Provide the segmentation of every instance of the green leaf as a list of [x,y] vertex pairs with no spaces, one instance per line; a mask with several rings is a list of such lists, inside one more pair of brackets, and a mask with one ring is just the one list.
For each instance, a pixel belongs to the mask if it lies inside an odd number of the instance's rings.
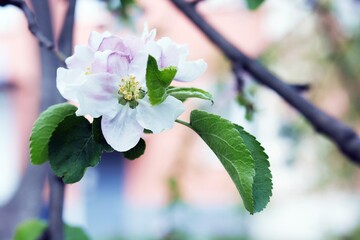
[[37,240],[43,233],[47,227],[47,223],[43,221],[36,219],[31,219],[33,220],[28,220],[19,224],[15,232],[14,238],[12,239],[17,240]]
[[53,132],[60,122],[64,120],[67,116],[72,115],[76,112],[77,108],[70,104],[66,103],[62,103],[49,107],[48,109],[41,113],[39,117],[34,124],[31,134],[30,139],[30,153],[31,163],[38,165],[48,161],[48,144]]
[[229,121],[219,116],[202,111],[196,110],[191,112],[190,120],[190,124],[194,131],[196,131],[217,156],[229,174],[236,186],[244,202],[245,207],[252,215],[254,212],[254,206],[253,187],[255,172],[254,160],[252,157],[238,131],[234,125]]
[[146,74],[146,84],[148,92],[149,100],[152,105],[157,105],[161,103],[165,100],[167,96],[166,91],[167,88],[171,83],[175,76],[177,71],[176,67],[171,66],[160,70],[158,67],[156,59],[149,54],[147,65]]
[[141,138],[140,139],[136,146],[129,150],[123,153],[125,158],[127,158],[129,160],[133,160],[138,158],[142,155],[144,154],[146,147],[145,141]]
[[248,133],[239,125],[235,125],[241,136],[248,150],[250,151],[251,155],[255,162],[255,174],[253,187],[254,205],[254,212],[259,212],[264,209],[270,200],[270,198],[272,195],[272,177],[270,169],[269,170],[270,165],[268,159],[268,157],[264,151],[264,149],[261,145],[256,139],[255,137]]
[[143,133],[144,132],[146,134],[153,134],[153,132],[152,131],[148,129],[144,129]]
[[61,177],[64,183],[74,183],[79,181],[83,176],[88,166],[96,166],[100,160],[102,149],[101,145],[95,142],[93,138],[91,124],[83,117],[79,117],[72,115],[65,118],[58,126],[55,130],[50,140],[49,147],[49,161],[52,169],[57,176]]
[[97,118],[96,118],[93,120],[92,127],[93,136],[95,141],[102,146],[103,150],[107,152],[113,152],[114,150],[107,142],[103,135],[101,127],[101,117]]
[[170,86],[167,91],[167,94],[172,96],[183,102],[189,98],[198,98],[211,101],[212,105],[213,103],[213,99],[211,94],[204,90],[196,88],[176,87]]
[[[38,240],[39,238],[47,228],[48,227],[48,223],[44,221],[37,219],[31,219],[19,224],[14,236],[14,240]],[[90,240],[90,239],[86,233],[80,227],[76,227],[65,224],[64,229],[64,240]]]
[[65,232],[64,237],[65,240],[90,240],[90,238],[82,228],[68,225],[66,223],[64,231]]
[[248,8],[252,10],[254,10],[258,8],[265,0],[246,0]]
[[245,117],[248,121],[252,121],[255,113],[256,111],[254,104],[244,93],[240,92],[239,93],[236,99],[238,104],[244,107],[245,109]]

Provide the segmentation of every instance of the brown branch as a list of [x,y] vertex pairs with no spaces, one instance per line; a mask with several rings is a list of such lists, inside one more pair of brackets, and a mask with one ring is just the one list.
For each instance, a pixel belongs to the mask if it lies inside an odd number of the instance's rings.
[[320,110],[307,100],[304,98],[296,91],[281,80],[258,62],[246,55],[229,42],[210,25],[208,23],[196,10],[190,3],[183,0],[171,0],[171,2],[193,22],[223,53],[235,66],[242,66],[236,70],[239,71],[245,71],[260,83],[276,92],[287,102],[294,108],[300,112],[319,133],[321,133],[334,142],[338,147],[349,159],[358,164],[360,164],[360,139],[356,133],[351,128]]

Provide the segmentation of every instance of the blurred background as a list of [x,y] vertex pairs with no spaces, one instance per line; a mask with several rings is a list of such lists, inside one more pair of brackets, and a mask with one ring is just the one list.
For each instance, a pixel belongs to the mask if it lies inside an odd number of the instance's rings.
[[[86,44],[91,31],[109,31],[120,35],[131,34],[140,35],[145,22],[151,28],[157,28],[158,38],[169,36],[177,43],[189,45],[191,59],[203,58],[209,65],[204,77],[187,85],[204,88],[214,95],[215,105],[195,99],[187,102],[187,112],[180,117],[186,121],[192,108],[201,108],[223,116],[243,126],[261,142],[269,156],[273,178],[273,196],[265,210],[252,216],[246,212],[235,186],[217,158],[195,134],[181,125],[160,134],[145,136],[147,147],[145,155],[134,161],[124,160],[121,154],[106,154],[96,168],[88,169],[81,182],[67,186],[64,215],[65,223],[83,227],[94,240],[145,239],[252,239],[276,240],[360,239],[360,169],[343,157],[332,143],[314,131],[308,123],[272,91],[256,84],[250,76],[244,75],[244,86],[239,90],[229,62],[168,0],[126,0],[122,1],[78,0],[75,13],[74,44]],[[303,95],[327,113],[346,122],[360,133],[360,1],[354,0],[292,0],[269,0],[257,11],[249,11],[242,0],[205,0],[198,5],[199,12],[224,36],[247,54],[259,60],[288,83],[306,86]],[[28,140],[32,125],[39,113],[41,68],[39,49],[36,39],[28,32],[26,19],[18,8],[7,6],[0,9],[0,207],[9,203],[17,190],[29,162]],[[58,37],[68,4],[66,0],[49,0],[54,37]],[[48,214],[44,204],[39,217],[46,218]],[[45,202],[48,197],[48,188],[46,184],[42,194]],[[10,216],[0,215],[1,220]]]

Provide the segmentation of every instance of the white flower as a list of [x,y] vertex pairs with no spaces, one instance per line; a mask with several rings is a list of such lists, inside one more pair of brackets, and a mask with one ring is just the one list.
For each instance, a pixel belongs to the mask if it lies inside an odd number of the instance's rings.
[[[107,142],[117,151],[124,152],[134,147],[138,142],[144,130],[148,129],[155,133],[172,128],[174,121],[184,110],[183,103],[170,95],[160,104],[153,107],[150,103],[147,94],[145,77],[148,54],[145,47],[146,43],[142,38],[130,37],[122,38],[108,34],[101,35],[92,33],[89,40],[89,46],[80,46],[75,49],[75,54],[66,60],[69,69],[58,68],[57,85],[60,92],[66,99],[79,103],[77,115],[89,115],[95,118],[102,116],[102,132]],[[153,41],[150,36],[149,41]]]
[[88,45],[90,46],[82,45],[75,46],[74,54],[66,59],[65,62],[68,68],[69,69],[62,68],[58,68],[57,73],[57,79],[62,79],[59,81],[57,81],[57,87],[60,92],[63,96],[65,98],[72,101],[78,102],[77,94],[77,90],[86,80],[88,75],[91,73],[103,72],[106,71],[106,66],[107,56],[110,52],[96,52],[99,46],[104,37],[110,36],[110,32],[106,32],[102,34],[96,32],[92,32],[89,38]]
[[159,68],[165,68],[170,66],[174,66],[178,69],[174,80],[185,82],[193,81],[199,77],[204,73],[207,68],[207,65],[205,61],[201,59],[194,61],[186,61],[189,54],[188,47],[185,45],[180,45],[173,42],[170,38],[166,37],[162,38],[159,40],[155,41],[156,30],[154,29],[149,32],[146,27],[143,36],[143,41],[145,41],[146,47],[146,51],[156,59],[158,63]]

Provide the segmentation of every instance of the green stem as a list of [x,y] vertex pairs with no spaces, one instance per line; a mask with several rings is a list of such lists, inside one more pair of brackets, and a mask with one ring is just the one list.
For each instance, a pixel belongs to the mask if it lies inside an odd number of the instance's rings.
[[192,129],[193,129],[191,125],[188,123],[184,121],[177,119],[174,121],[176,122],[183,125],[188,127]]

